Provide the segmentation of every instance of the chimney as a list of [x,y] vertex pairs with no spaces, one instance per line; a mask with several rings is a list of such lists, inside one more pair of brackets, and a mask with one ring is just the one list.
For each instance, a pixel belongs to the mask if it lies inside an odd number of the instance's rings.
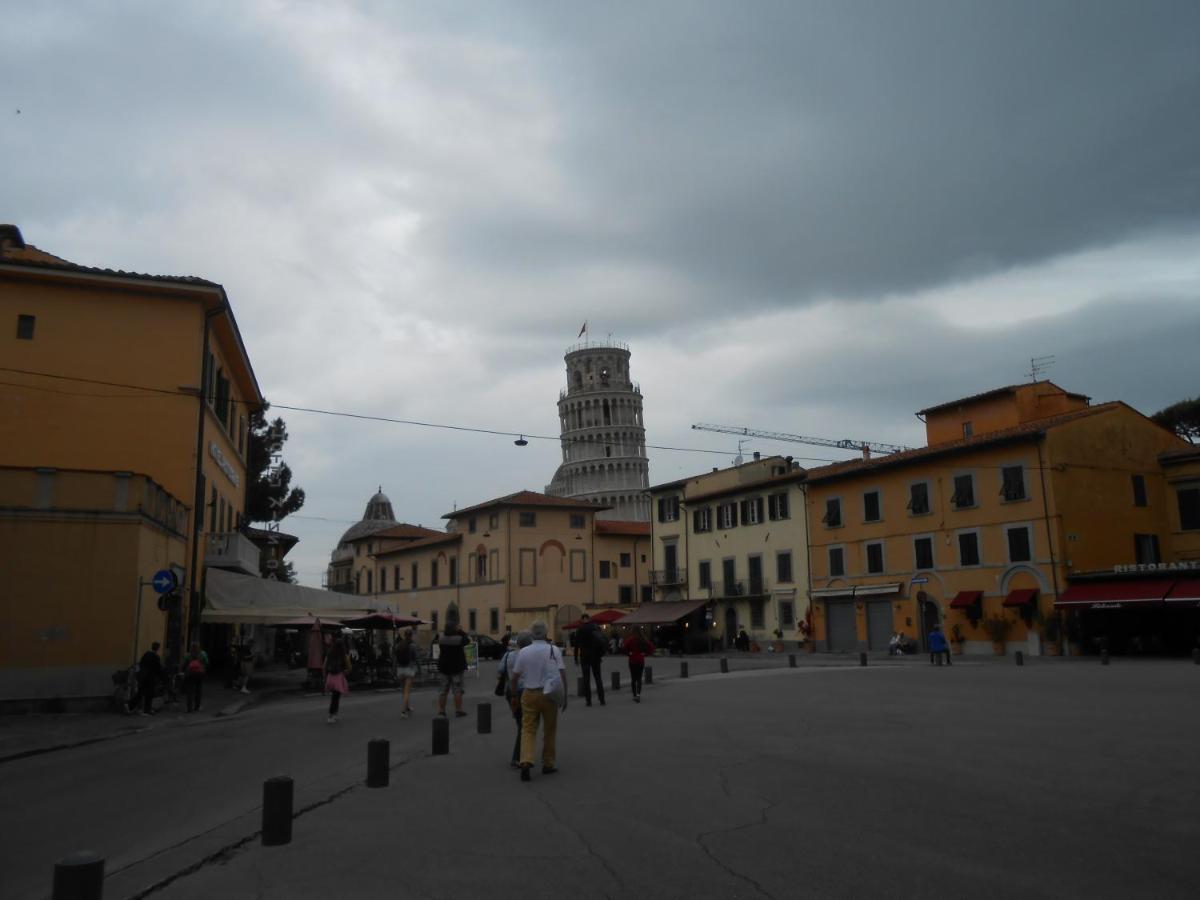
[[761,455],[759,451],[754,451],[753,455],[753,459],[754,461],[758,461],[761,459]]
[[5,251],[12,249],[25,249],[26,246],[20,231],[16,225],[6,224],[0,224],[0,256],[4,255]]

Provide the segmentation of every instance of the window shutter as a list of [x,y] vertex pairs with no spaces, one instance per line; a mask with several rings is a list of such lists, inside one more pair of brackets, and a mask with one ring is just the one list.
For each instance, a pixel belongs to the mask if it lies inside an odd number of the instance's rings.
[[756,508],[757,518],[758,522],[764,522],[764,500],[762,497],[758,497],[753,501]]
[[693,533],[702,533],[701,510],[695,510],[693,513]]
[[665,505],[666,501],[665,498],[659,498],[657,502],[657,517],[659,522],[665,522]]
[[750,518],[748,510],[750,501],[744,500],[739,503],[741,519],[744,522],[748,522]]

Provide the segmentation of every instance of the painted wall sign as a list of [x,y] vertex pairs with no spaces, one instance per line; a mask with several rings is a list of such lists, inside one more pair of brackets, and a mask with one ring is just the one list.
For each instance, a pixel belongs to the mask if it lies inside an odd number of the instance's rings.
[[1129,573],[1152,572],[1193,571],[1200,571],[1200,561],[1179,561],[1179,562],[1144,564],[1135,564],[1117,565],[1113,567],[1113,572],[1118,574]]
[[226,458],[216,442],[210,442],[210,455],[214,460],[219,469],[227,476],[234,486],[238,486],[240,482],[238,472]]

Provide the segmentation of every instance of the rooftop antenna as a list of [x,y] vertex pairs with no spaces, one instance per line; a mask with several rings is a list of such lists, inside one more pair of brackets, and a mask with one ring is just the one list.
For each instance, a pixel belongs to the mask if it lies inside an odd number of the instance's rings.
[[744,461],[743,452],[743,445],[751,442],[747,439],[738,439],[738,452],[733,461],[733,466],[736,467],[742,465]]
[[1045,355],[1047,356],[1034,357],[1030,359],[1030,371],[1027,373],[1033,382],[1037,382],[1042,374],[1055,364],[1055,355]]

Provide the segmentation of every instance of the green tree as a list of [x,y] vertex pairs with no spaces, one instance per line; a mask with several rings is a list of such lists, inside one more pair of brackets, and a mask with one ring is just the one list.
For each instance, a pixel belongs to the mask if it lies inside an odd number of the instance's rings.
[[278,417],[269,422],[265,414],[270,404],[263,411],[254,413],[251,417],[247,466],[248,485],[246,518],[252,522],[279,521],[303,507],[305,495],[303,488],[291,486],[292,472],[289,466],[279,458],[276,466],[272,467],[272,455],[279,456],[288,437],[284,420]]
[[1181,437],[1194,444],[1200,441],[1200,397],[1187,400],[1183,400],[1165,408],[1151,416],[1152,420],[1174,432]]

